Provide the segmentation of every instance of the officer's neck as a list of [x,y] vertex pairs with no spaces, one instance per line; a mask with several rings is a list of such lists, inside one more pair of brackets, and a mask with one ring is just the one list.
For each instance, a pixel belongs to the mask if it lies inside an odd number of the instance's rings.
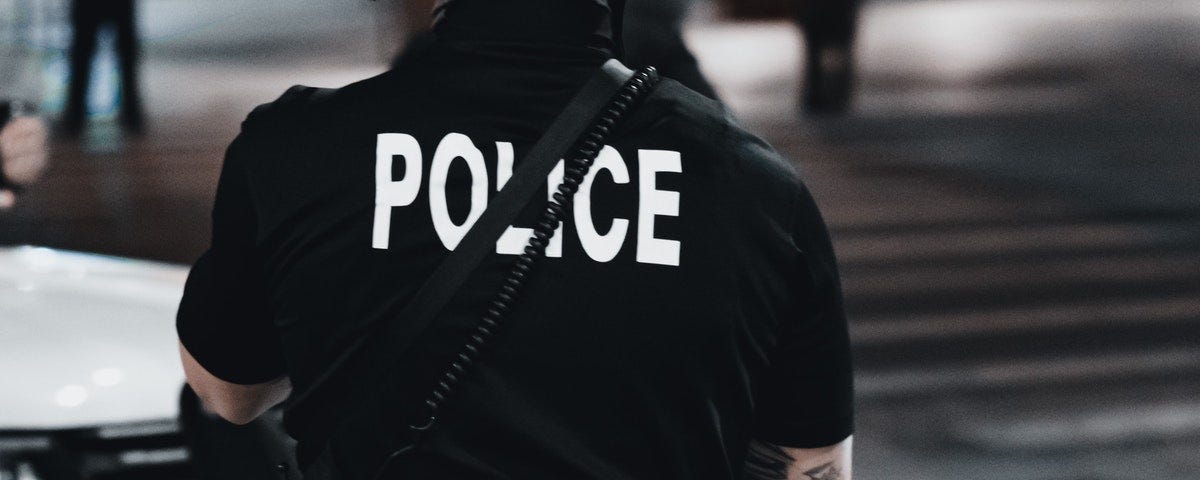
[[[593,5],[556,8],[540,2],[473,2],[459,1],[447,10],[436,26],[436,33],[439,40],[496,44],[542,45],[560,47],[577,47],[610,54],[614,51],[609,14],[606,9]],[[555,0],[559,5],[574,4],[569,1]]]

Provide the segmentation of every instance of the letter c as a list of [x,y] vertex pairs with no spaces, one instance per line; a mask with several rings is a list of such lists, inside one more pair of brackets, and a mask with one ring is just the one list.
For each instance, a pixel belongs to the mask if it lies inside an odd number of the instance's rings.
[[591,210],[591,192],[596,176],[600,170],[608,170],[612,176],[615,184],[628,184],[630,180],[628,169],[618,151],[609,146],[605,146],[596,159],[592,168],[585,177],[574,199],[574,216],[579,238],[585,252],[595,261],[603,263],[613,260],[621,249],[628,233],[629,219],[614,218],[608,234],[602,235],[597,232]]

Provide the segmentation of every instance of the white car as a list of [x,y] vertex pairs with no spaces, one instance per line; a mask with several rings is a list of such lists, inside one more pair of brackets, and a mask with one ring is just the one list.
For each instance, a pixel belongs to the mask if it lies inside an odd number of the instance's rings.
[[178,357],[174,319],[188,269],[181,266],[32,247],[0,248],[0,480],[91,478],[186,478],[188,455],[179,428],[180,392],[184,378]]

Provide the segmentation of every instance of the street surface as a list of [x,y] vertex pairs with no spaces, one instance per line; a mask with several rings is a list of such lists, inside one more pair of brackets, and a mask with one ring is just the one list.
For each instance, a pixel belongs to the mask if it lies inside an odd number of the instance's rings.
[[853,113],[841,118],[799,118],[791,114],[801,51],[788,49],[791,26],[724,24],[695,29],[690,39],[725,97],[748,123],[801,165],[830,224],[841,261],[858,367],[859,432],[856,446],[858,479],[1019,479],[1042,480],[1200,479],[1200,189],[1200,48],[1200,2],[1057,1],[962,1],[874,3],[865,13],[859,59],[861,93]]
[[[700,16],[688,31],[689,41],[724,99],[745,123],[798,163],[825,213],[839,253],[858,367],[859,432],[856,441],[856,478],[871,480],[1195,480],[1200,479],[1200,187],[1200,2],[1164,0],[947,0],[875,2],[864,11],[859,54],[860,94],[852,111],[843,117],[815,118],[797,115],[801,46],[794,27],[786,23],[722,23]],[[142,139],[123,138],[104,118],[79,142],[59,142],[48,178],[13,212],[0,214],[0,244],[35,244],[181,262],[193,260],[207,244],[207,217],[223,150],[245,113],[296,83],[333,87],[382,70],[380,6],[315,1],[148,0],[142,15],[147,41],[144,68],[151,131]],[[43,40],[45,71],[56,71],[56,38]],[[47,75],[48,109],[61,94],[60,80]]]

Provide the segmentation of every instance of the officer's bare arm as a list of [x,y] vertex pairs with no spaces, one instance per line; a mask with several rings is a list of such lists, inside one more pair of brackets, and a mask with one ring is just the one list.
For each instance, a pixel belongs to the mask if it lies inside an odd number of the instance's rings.
[[[4,178],[16,186],[26,186],[37,180],[45,166],[48,154],[46,130],[42,121],[34,117],[18,117],[6,123],[0,117],[0,178]],[[16,192],[5,187],[4,182],[0,182],[0,210],[11,208],[16,203]]]
[[851,480],[852,436],[839,443],[829,447],[813,449],[802,449],[782,447],[757,440],[753,441],[748,452],[746,467],[746,480]]
[[179,347],[187,382],[197,394],[209,410],[230,422],[239,425],[249,424],[272,407],[286,400],[292,389],[290,380],[285,376],[270,382],[257,385],[239,385],[222,380],[213,375],[200,365],[181,343]]

